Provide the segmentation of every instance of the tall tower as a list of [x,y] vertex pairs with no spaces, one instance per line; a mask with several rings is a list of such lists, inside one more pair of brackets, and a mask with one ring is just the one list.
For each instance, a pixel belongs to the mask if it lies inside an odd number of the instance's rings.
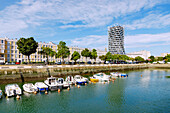
[[119,26],[115,26],[113,27],[109,27],[108,29],[108,33],[109,37],[108,35],[108,40],[109,44],[108,42],[109,46],[108,44],[109,53],[110,52],[113,54],[125,54],[124,45],[124,32],[123,27]]

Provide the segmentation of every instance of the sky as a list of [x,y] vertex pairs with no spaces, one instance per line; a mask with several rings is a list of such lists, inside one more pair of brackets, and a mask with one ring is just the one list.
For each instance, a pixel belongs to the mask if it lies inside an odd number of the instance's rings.
[[76,46],[86,48],[92,48],[103,50],[108,47],[108,28],[113,26],[120,25],[124,27],[124,34],[125,52],[127,53],[144,50],[151,51],[151,55],[159,56],[162,53],[170,53],[170,0],[0,0],[0,37],[7,37],[11,39],[24,37],[26,38],[30,37],[34,37],[36,41],[48,42],[51,41],[57,44],[61,41],[65,41],[67,44],[67,46]]

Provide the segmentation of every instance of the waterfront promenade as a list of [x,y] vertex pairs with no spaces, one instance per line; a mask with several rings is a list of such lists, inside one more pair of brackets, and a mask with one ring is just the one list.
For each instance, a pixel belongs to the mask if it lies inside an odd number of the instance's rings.
[[43,80],[49,76],[62,77],[64,77],[68,75],[74,75],[79,74],[81,75],[92,74],[100,72],[120,71],[129,70],[143,69],[152,68],[159,68],[170,69],[170,64],[95,64],[91,65],[87,64],[88,65],[48,65],[44,66],[24,65],[4,65],[0,66],[0,84],[18,82],[26,81],[39,80]]

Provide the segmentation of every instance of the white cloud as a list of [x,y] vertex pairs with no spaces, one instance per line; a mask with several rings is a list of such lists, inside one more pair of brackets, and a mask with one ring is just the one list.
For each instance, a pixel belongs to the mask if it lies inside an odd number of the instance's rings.
[[74,46],[78,46],[86,48],[93,48],[102,49],[107,48],[108,39],[106,35],[99,36],[97,35],[90,35],[85,37],[79,38],[78,38],[70,40],[68,41],[71,41],[71,44],[69,45]]
[[159,46],[164,45],[170,45],[170,32],[166,33],[154,34],[141,34],[129,36],[125,36],[125,44],[127,48],[143,47]]
[[[170,32],[166,33],[156,34],[142,34],[126,36],[125,37],[124,44],[125,42],[125,48],[135,48],[139,47],[143,48],[155,46],[168,45],[170,45]],[[70,40],[68,41],[71,41],[71,46],[79,45],[80,47],[84,47],[95,48],[103,50],[108,46],[108,36],[106,35],[98,36],[100,35],[89,35],[91,36],[81,37],[83,38],[78,38]]]
[[133,22],[134,23],[125,25],[126,28],[134,30],[134,29],[149,28],[162,28],[162,27],[170,25],[170,14],[165,15],[159,14],[149,14],[149,15],[141,19],[133,21]]
[[109,24],[113,21],[113,19],[118,17],[124,15],[139,11],[144,8],[144,9],[152,7],[161,2],[158,0],[120,0],[81,0],[83,1],[77,0],[44,0],[22,0],[22,1],[10,6],[6,7],[4,10],[0,11],[0,33],[16,32],[17,31],[32,27],[33,26],[39,26],[51,20],[55,21],[57,23],[62,23],[61,28],[67,28],[72,27],[70,28],[87,27],[94,27],[101,26]]

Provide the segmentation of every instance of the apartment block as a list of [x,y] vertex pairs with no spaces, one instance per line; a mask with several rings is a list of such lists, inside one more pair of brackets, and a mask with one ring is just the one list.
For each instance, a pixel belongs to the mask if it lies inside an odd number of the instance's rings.
[[[27,56],[24,55],[20,53],[18,49],[17,48],[17,39],[1,38],[0,39],[0,63],[9,62],[28,62],[28,60]],[[43,42],[39,42],[38,45],[37,52],[35,53],[30,55],[30,61],[33,62],[41,62],[46,61],[46,58],[42,55],[38,54],[38,51],[41,51],[42,50],[41,47],[48,47],[52,49],[57,52],[57,44],[56,44],[52,42],[47,43]],[[79,52],[80,56],[81,55],[81,51],[85,49],[86,48],[73,47],[69,47],[70,52],[70,56],[69,57],[64,59],[66,62],[71,61],[71,56],[74,52],[75,51]],[[49,57],[49,62],[59,62],[63,59],[59,58],[55,58],[55,56],[53,57]],[[97,57],[96,61],[100,61],[99,56],[107,54],[106,53],[106,52],[99,50],[97,50],[98,55],[98,59]],[[81,62],[83,61],[84,63],[86,60],[86,58],[81,56],[82,57],[78,60]],[[90,58],[87,58],[87,61],[90,61]],[[90,48],[89,50],[91,50]]]
[[[24,55],[20,53],[18,49],[17,48],[17,39],[1,38],[0,39],[0,47],[1,45],[0,54],[0,60],[1,64],[3,62],[27,62],[28,60],[27,56]],[[41,62],[46,60],[45,56],[44,58],[43,55],[38,54],[38,51],[41,51],[41,47],[49,47],[56,51],[57,51],[57,45],[51,42],[47,43],[43,42],[45,43],[39,42],[38,45],[37,52],[33,54],[30,55],[30,61],[33,62]],[[54,61],[57,59],[54,57],[49,57],[49,61]]]
[[113,54],[125,54],[124,43],[124,32],[123,27],[119,26],[115,26],[113,27],[109,27],[108,30],[108,48],[109,52],[111,52]]

